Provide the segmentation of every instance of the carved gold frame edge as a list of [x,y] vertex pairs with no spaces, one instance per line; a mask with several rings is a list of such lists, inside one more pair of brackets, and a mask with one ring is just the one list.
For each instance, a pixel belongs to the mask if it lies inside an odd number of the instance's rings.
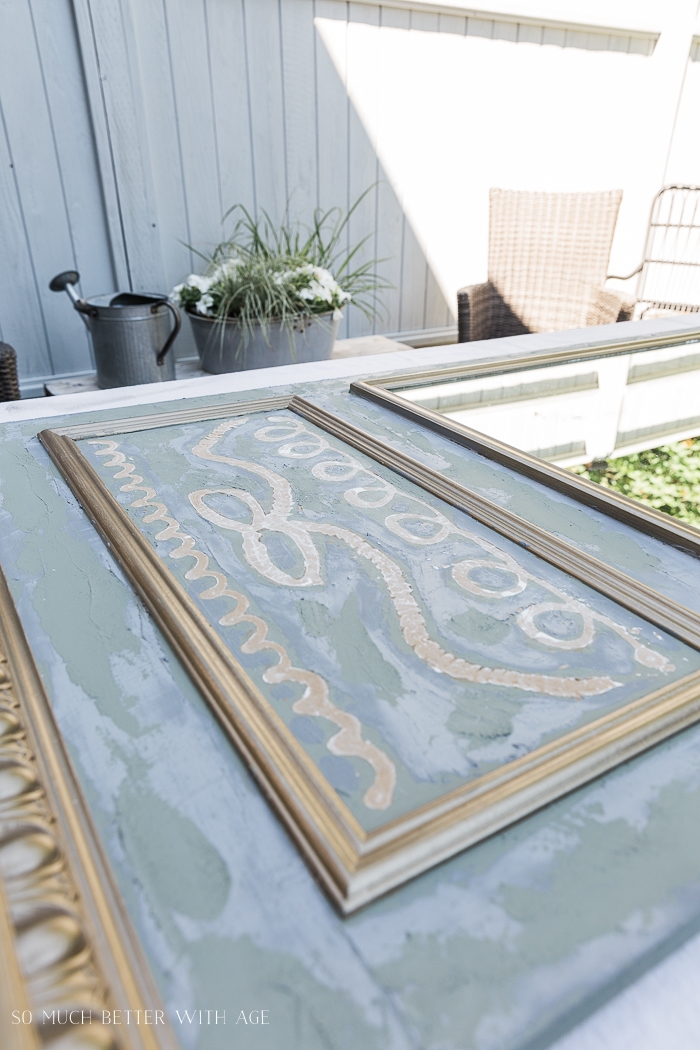
[[28,990],[23,979],[18,960],[15,954],[15,930],[10,918],[9,908],[0,880],[0,1045],[11,1050],[40,1050],[39,1034],[33,1024],[13,1024],[13,1013],[18,1011],[21,1018],[31,1009]]
[[110,492],[73,440],[283,408],[287,408],[553,564],[700,650],[700,625],[696,614],[460,485],[306,399],[286,396],[161,414],[40,432],[40,439],[204,697],[245,760],[322,887],[343,914],[350,914],[397,886],[700,719],[700,671],[598,719],[371,832],[365,832],[183,588]]
[[[36,1019],[39,1010],[90,1006],[100,1010],[165,1010],[108,864],[16,610],[5,576],[0,568],[0,703],[6,716],[9,712],[15,725],[0,738],[0,766],[25,775],[31,790],[0,804],[0,843],[37,832],[53,842],[52,860],[14,877],[0,875],[0,1031],[7,1050],[34,1050],[45,1043],[38,1024],[12,1024],[6,1011],[30,1010]],[[23,928],[38,929],[50,915],[65,916],[80,932],[80,942],[76,950],[33,973],[23,972],[17,951]],[[178,1045],[168,1021],[157,1026],[125,1025],[120,1029],[103,1025],[101,1015],[88,1026],[80,1024],[81,1047],[99,1050],[177,1050]]]

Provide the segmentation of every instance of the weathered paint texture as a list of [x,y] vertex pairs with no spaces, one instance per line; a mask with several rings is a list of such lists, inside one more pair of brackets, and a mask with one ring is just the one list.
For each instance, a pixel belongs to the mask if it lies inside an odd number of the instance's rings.
[[[0,558],[104,842],[184,1050],[230,1050],[231,1046],[281,1050],[528,1050],[546,1046],[557,1034],[700,925],[700,860],[694,832],[700,818],[700,728],[691,729],[416,880],[351,919],[342,921],[327,903],[257,788],[39,445],[32,424],[7,425],[0,450]],[[698,570],[692,558],[640,537],[634,550],[625,529],[583,508],[573,516],[570,501],[541,491],[529,505],[533,520],[544,524],[555,513],[570,514],[581,538],[616,565],[625,557],[645,581],[690,604]],[[510,508],[523,513],[528,487],[496,466],[436,442],[431,463],[441,456],[446,470],[469,470],[483,489],[508,494]],[[344,395],[337,383],[314,391],[405,447],[416,446],[409,425]],[[459,631],[474,644],[502,645],[502,620],[478,609],[460,621]],[[303,611],[308,636],[323,637],[328,607],[310,601]],[[192,1009],[226,1011],[226,1026],[177,1021]],[[241,1011],[269,1010],[269,1026],[235,1025]],[[388,691],[396,682],[376,654],[372,669]],[[347,617],[356,615],[362,597],[348,597]],[[301,718],[300,739],[315,719]]]
[[465,448],[440,435],[428,433],[408,424],[393,412],[358,397],[345,397],[345,389],[334,391],[325,386],[313,396],[318,404],[333,412],[342,411],[345,418],[449,477],[473,489],[537,526],[551,531],[574,545],[695,611],[700,611],[700,594],[697,586],[696,559],[651,537],[640,535],[636,530],[539,483],[516,474],[510,469]]
[[[700,655],[473,520],[285,410],[213,423],[195,423],[80,442],[83,452],[246,669],[283,720],[305,715],[323,735],[310,741],[311,724],[300,731],[304,748],[369,831],[591,720],[699,668]],[[305,631],[309,605],[328,627]],[[292,660],[291,673],[280,661]]]

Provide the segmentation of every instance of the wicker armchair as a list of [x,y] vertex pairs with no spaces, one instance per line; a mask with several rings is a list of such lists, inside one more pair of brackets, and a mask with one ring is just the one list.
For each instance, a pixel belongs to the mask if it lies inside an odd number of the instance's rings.
[[0,342],[0,401],[20,400],[20,393],[18,380],[16,351],[8,344]]
[[634,303],[616,292],[603,288],[622,191],[591,193],[547,193],[491,189],[490,203],[488,281],[458,290],[458,341],[462,342],[535,332],[551,331],[630,320]]

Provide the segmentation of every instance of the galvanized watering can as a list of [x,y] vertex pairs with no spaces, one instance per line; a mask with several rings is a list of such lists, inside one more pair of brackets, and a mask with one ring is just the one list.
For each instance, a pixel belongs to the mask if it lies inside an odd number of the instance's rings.
[[[74,287],[80,278],[76,271],[66,271],[53,278],[49,286],[52,291],[65,291],[91,333],[99,388],[110,388],[171,380],[175,378],[174,355],[168,353],[181,327],[181,317],[176,307],[165,296],[148,293],[125,293],[102,295],[86,300],[79,297]],[[171,314],[174,324],[171,330]]]

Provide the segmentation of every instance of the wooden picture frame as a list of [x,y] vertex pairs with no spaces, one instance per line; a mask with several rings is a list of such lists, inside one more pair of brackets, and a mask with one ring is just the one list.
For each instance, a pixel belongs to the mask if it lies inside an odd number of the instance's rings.
[[[43,431],[39,436],[49,454],[260,785],[316,877],[341,913],[349,914],[393,888],[700,719],[700,667],[576,727],[386,822],[368,829],[334,789],[195,598],[176,577],[140,526],[149,506],[148,519],[172,522],[160,536],[175,536],[180,525],[155,490],[140,476],[110,438],[224,419],[216,433],[273,412],[273,430],[281,413],[305,423],[410,483],[529,552],[687,646],[689,652],[700,651],[700,618],[694,613],[409,456],[307,398],[281,396]],[[115,491],[151,493],[135,500],[131,518],[79,446],[80,441],[101,444],[119,478],[129,480]],[[353,384],[353,391],[396,409],[428,428],[446,424],[421,413],[412,414],[396,397],[373,384]],[[197,576],[215,576],[220,591],[240,599],[213,567],[211,551],[196,550],[190,557],[201,556]],[[513,462],[520,456],[515,450],[495,450]],[[662,667],[654,654],[644,657],[649,667]],[[196,447],[213,448],[213,433]],[[455,440],[481,440],[459,431]],[[523,459],[522,472],[540,467]],[[629,508],[630,521],[640,511]]]
[[699,345],[700,329],[694,332],[582,346],[484,362],[418,370],[354,382],[349,386],[352,393],[420,425],[552,489],[569,496],[641,531],[696,555],[700,554],[700,530],[582,477],[573,475],[570,471],[446,417],[442,414],[412,403],[400,394],[401,389],[424,386],[436,381],[449,382],[533,372],[552,366],[577,363],[581,364],[650,350]]

